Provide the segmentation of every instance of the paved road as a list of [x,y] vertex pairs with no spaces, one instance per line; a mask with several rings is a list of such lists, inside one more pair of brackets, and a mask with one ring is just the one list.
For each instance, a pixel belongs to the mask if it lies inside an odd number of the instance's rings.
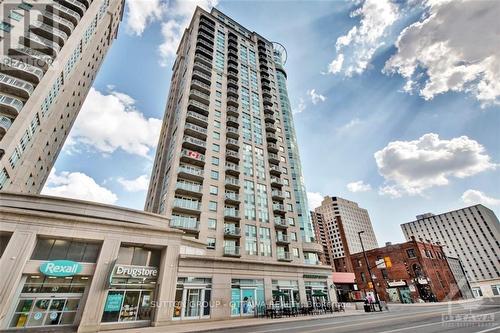
[[408,333],[412,332],[425,333],[443,332],[456,333],[487,333],[500,332],[500,297],[494,300],[488,299],[481,302],[468,303],[450,306],[443,304],[428,306],[391,306],[389,312],[379,313],[370,313],[363,316],[357,316],[317,319],[295,322],[288,322],[249,327],[244,327],[212,331],[212,332],[235,333],[272,333],[276,332],[297,333],[326,333],[330,332],[349,333],[359,332],[380,333]]

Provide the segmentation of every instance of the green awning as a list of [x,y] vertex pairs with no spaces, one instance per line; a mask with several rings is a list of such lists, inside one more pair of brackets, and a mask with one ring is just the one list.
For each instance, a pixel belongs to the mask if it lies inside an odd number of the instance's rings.
[[312,296],[323,297],[329,296],[327,294],[322,291],[321,291],[317,290],[319,291],[314,291],[312,295]]

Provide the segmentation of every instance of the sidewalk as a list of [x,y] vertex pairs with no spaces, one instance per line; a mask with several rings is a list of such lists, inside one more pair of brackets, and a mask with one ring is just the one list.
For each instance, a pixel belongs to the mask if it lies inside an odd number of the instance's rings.
[[126,333],[135,333],[139,332],[144,333],[172,333],[195,332],[204,332],[237,327],[249,327],[288,322],[294,322],[321,319],[343,317],[362,315],[365,312],[357,310],[346,310],[346,312],[335,313],[333,314],[315,315],[283,318],[272,319],[264,318],[238,318],[226,320],[214,321],[204,321],[174,322],[168,326],[139,328],[131,329],[123,329],[119,332]]
[[391,306],[400,307],[415,307],[413,306],[422,307],[436,306],[453,305],[470,303],[479,302],[483,299],[477,298],[475,299],[460,300],[450,301],[435,302],[413,303],[387,303],[389,310]]

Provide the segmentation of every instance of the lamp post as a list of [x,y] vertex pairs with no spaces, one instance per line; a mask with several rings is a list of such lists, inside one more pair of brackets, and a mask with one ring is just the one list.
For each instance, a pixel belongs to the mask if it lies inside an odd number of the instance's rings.
[[371,270],[366,253],[364,247],[364,246],[361,235],[362,234],[364,233],[364,229],[363,231],[359,231],[358,234],[362,250],[365,260],[365,261],[373,288],[375,297],[375,301],[379,306],[379,310],[382,311],[382,306],[381,306],[377,291],[373,278]]

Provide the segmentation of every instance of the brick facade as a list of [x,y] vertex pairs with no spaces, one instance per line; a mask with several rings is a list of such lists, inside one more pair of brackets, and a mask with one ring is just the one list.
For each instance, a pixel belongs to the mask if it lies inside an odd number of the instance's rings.
[[[435,300],[439,301],[459,299],[461,295],[454,277],[443,252],[442,246],[419,242],[413,240],[402,244],[388,245],[384,247],[367,251],[368,262],[375,278],[375,284],[380,300],[388,302],[401,302],[405,303],[416,302],[419,298],[425,301]],[[366,292],[373,291],[363,253],[351,254],[351,261],[359,290]],[[376,267],[376,261],[389,258],[391,267],[381,268]]]

